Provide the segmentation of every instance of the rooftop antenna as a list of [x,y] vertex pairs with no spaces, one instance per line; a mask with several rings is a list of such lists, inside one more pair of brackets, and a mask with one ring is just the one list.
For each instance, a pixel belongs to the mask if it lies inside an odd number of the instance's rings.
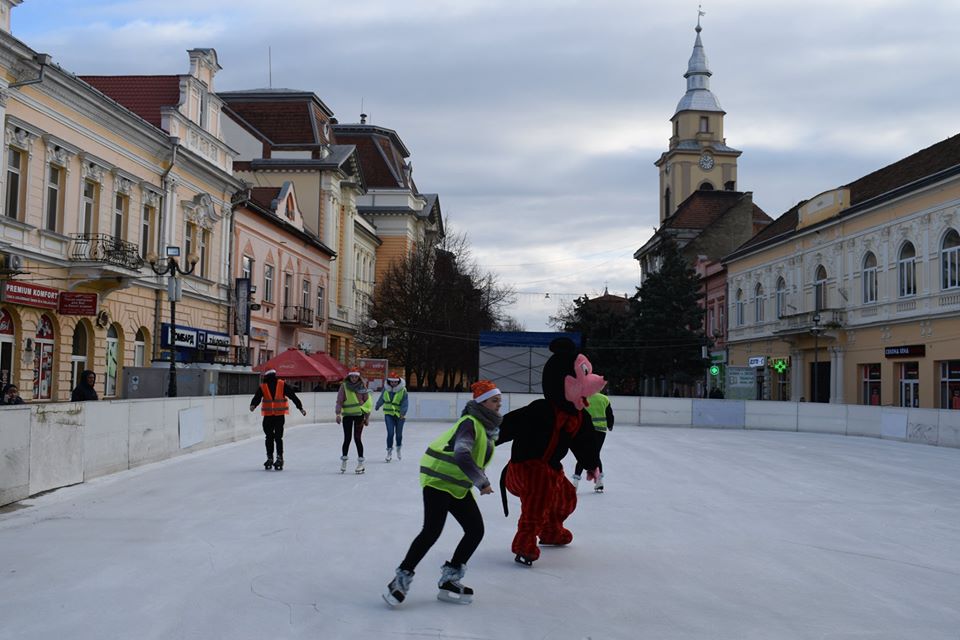
[[268,87],[272,89],[272,49],[268,45]]
[[367,115],[364,110],[364,100],[365,99],[361,98],[361,104],[360,123],[362,124],[366,124],[366,121]]

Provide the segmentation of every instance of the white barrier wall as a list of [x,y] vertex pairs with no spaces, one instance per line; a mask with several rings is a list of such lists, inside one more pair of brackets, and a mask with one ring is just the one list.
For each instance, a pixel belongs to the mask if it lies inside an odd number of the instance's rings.
[[[68,403],[53,403],[0,408],[0,506],[35,494],[201,449],[262,435],[260,411],[250,412],[248,396],[225,396]],[[797,431],[871,437],[956,448],[960,447],[960,411],[808,403],[613,396],[610,401],[615,415],[615,428],[626,426],[657,426]],[[411,392],[408,420],[454,423],[471,394]],[[308,416],[302,416],[292,406],[287,426],[334,422],[335,393],[300,393]],[[203,419],[189,435],[198,442],[182,449],[180,415],[183,410],[200,410]],[[504,394],[503,412],[521,408],[542,396],[529,394]],[[383,411],[376,411],[371,419],[382,423]]]

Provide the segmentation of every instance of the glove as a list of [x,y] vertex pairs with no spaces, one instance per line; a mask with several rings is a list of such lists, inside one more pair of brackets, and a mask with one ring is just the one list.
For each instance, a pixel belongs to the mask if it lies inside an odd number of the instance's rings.
[[341,424],[341,415],[337,414],[336,417],[336,422],[337,424]]
[[595,468],[587,471],[586,476],[587,480],[592,482],[596,482],[599,478],[599,469]]
[[305,409],[300,409],[301,414],[304,416],[306,416],[306,412],[307,413]]
[[250,406],[250,412],[256,411],[255,410],[256,406]]

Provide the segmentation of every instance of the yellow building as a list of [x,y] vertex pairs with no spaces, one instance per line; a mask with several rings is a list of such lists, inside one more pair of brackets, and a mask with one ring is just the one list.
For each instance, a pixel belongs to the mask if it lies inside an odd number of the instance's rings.
[[34,51],[9,34],[10,0],[3,0],[4,30],[0,30],[0,113],[5,135],[0,177],[0,253],[3,259],[0,280],[0,376],[15,382],[26,400],[67,400],[83,368],[94,370],[99,376],[97,392],[103,397],[120,396],[121,369],[126,365],[149,365],[166,339],[159,322],[166,303],[165,281],[154,274],[146,260],[152,255],[166,256],[166,246],[180,247],[184,269],[191,254],[198,260],[194,274],[183,279],[183,296],[176,323],[193,331],[194,344],[181,346],[182,358],[195,360],[202,345],[219,352],[227,335],[229,199],[239,183],[229,175],[232,153],[219,137],[219,103],[211,92],[217,67],[215,51],[201,48],[190,52],[190,73],[177,76],[79,77],[52,65],[50,57]]
[[954,136],[839,188],[826,191],[794,207],[724,260],[728,270],[729,365],[754,368],[757,398],[960,409],[960,136]]

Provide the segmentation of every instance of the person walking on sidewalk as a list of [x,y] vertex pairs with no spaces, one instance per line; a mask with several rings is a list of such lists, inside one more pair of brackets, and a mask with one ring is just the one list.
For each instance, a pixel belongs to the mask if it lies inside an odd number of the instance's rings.
[[450,560],[444,563],[438,583],[438,599],[468,605],[472,600],[473,590],[460,582],[465,573],[466,565],[484,536],[484,521],[471,489],[475,485],[482,496],[495,493],[484,471],[492,459],[502,417],[500,411],[502,396],[495,384],[487,379],[472,384],[473,399],[467,402],[459,421],[429,445],[420,462],[420,482],[423,494],[424,516],[422,529],[413,541],[382,598],[390,605],[396,606],[403,602],[411,585],[416,567],[440,537],[448,514],[452,514],[463,529],[464,533]]
[[[277,377],[276,369],[270,369],[263,373],[263,380],[251,400],[250,407],[252,413],[262,401],[261,411],[267,459],[264,463],[264,469],[282,470],[284,463],[283,452],[284,454],[283,439],[285,417],[289,412],[288,399],[293,401],[298,410],[305,416],[306,412],[301,401],[293,389],[287,386],[284,380]],[[274,460],[274,447],[276,447],[276,460]]]
[[387,436],[386,442],[387,450],[385,461],[390,462],[392,457],[394,440],[396,435],[396,449],[397,459],[401,461],[402,433],[409,402],[404,380],[398,376],[391,376],[386,379],[387,385],[382,392],[376,404],[375,409],[383,407]]
[[[588,405],[586,409],[590,415],[595,431],[595,440],[597,444],[597,454],[600,461],[598,466],[599,474],[595,482],[594,490],[599,493],[604,492],[604,476],[602,462],[599,456],[608,431],[612,431],[614,424],[614,416],[609,398],[600,391],[588,398]],[[574,487],[578,486],[584,467],[577,461],[574,473],[571,479]]]
[[335,411],[337,424],[342,424],[344,437],[342,446],[341,465],[341,474],[346,471],[350,443],[352,438],[357,449],[358,463],[355,471],[359,474],[365,472],[364,461],[364,450],[362,440],[363,427],[368,423],[372,405],[372,400],[365,382],[357,371],[350,371],[338,390]]
[[95,389],[97,374],[91,370],[85,370],[81,373],[79,382],[73,390],[71,396],[71,402],[94,401],[98,401],[99,397]]

